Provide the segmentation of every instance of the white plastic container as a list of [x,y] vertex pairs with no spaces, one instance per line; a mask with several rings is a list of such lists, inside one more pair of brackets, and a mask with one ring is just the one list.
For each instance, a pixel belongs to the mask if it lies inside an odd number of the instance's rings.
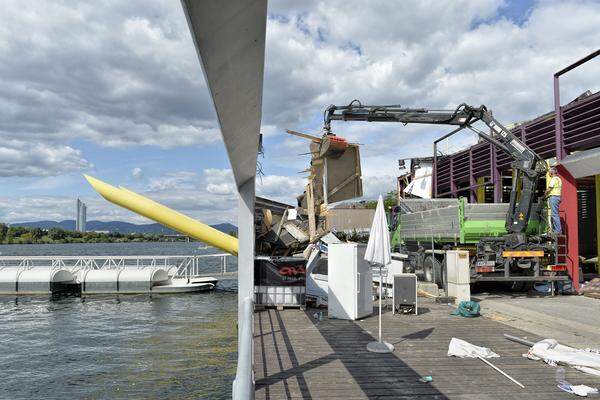
[[259,306],[266,306],[299,307],[305,305],[305,286],[260,286],[255,286],[255,304]]
[[306,260],[302,257],[273,257],[259,256],[255,258],[254,288],[255,296],[255,303],[258,306],[271,307],[304,307],[306,303]]

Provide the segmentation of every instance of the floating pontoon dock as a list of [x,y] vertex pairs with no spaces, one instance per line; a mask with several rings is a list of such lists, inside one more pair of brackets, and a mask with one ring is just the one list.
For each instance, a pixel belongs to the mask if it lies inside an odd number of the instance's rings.
[[[573,399],[573,395],[562,392],[556,387],[555,378],[556,368],[521,356],[528,348],[506,340],[503,332],[535,341],[541,338],[484,317],[466,318],[449,315],[453,308],[427,300],[422,300],[418,316],[410,315],[398,316],[388,312],[383,315],[383,336],[396,347],[392,354],[377,354],[366,351],[366,345],[377,337],[377,314],[360,321],[332,320],[325,317],[321,322],[313,316],[321,310],[291,310],[279,311],[272,309],[257,312],[254,317],[254,349],[256,389],[256,399],[367,399]],[[476,359],[461,359],[447,356],[448,344],[453,336],[477,345],[489,347],[502,357],[493,360],[495,365],[525,385],[523,390]],[[598,378],[573,370],[566,370],[566,380],[575,384],[598,385]],[[429,375],[434,379],[431,383],[418,382],[420,377]]]
[[213,290],[219,279],[233,274],[227,271],[227,254],[211,254],[209,255],[186,256],[68,256],[0,257],[0,294],[18,295],[29,294],[51,294],[65,292],[87,294],[112,293],[119,294],[154,293],[180,293]]

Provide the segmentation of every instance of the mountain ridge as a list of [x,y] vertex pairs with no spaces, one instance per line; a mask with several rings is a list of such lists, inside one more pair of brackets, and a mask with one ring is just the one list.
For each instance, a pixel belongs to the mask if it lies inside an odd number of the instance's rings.
[[[177,234],[177,232],[158,223],[137,224],[121,221],[104,221],[92,220],[86,222],[86,231],[104,231],[124,233],[149,233],[172,234]],[[69,231],[75,230],[75,220],[52,221],[47,220],[12,223],[9,225],[14,227],[18,226],[22,227],[48,229],[54,228],[58,228]],[[212,224],[210,226],[225,233],[237,232],[237,227],[229,223]]]

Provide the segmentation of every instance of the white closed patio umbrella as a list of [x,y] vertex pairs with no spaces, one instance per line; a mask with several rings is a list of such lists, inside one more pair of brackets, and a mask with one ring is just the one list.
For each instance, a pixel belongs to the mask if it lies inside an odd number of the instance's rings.
[[379,332],[378,341],[370,342],[367,346],[368,351],[379,353],[386,353],[393,352],[395,346],[382,340],[382,297],[383,279],[382,268],[391,263],[390,239],[388,225],[382,196],[380,195],[371,228],[368,244],[365,253],[364,259],[372,264],[377,264],[379,267]]

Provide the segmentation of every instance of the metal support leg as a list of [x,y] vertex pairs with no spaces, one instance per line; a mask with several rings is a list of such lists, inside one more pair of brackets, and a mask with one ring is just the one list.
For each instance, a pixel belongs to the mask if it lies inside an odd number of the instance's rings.
[[253,178],[239,187],[238,222],[239,249],[238,254],[238,362],[235,380],[233,384],[233,399],[254,399],[253,344],[253,327],[252,321],[254,290],[254,245],[255,241],[254,228],[255,186],[255,182]]

